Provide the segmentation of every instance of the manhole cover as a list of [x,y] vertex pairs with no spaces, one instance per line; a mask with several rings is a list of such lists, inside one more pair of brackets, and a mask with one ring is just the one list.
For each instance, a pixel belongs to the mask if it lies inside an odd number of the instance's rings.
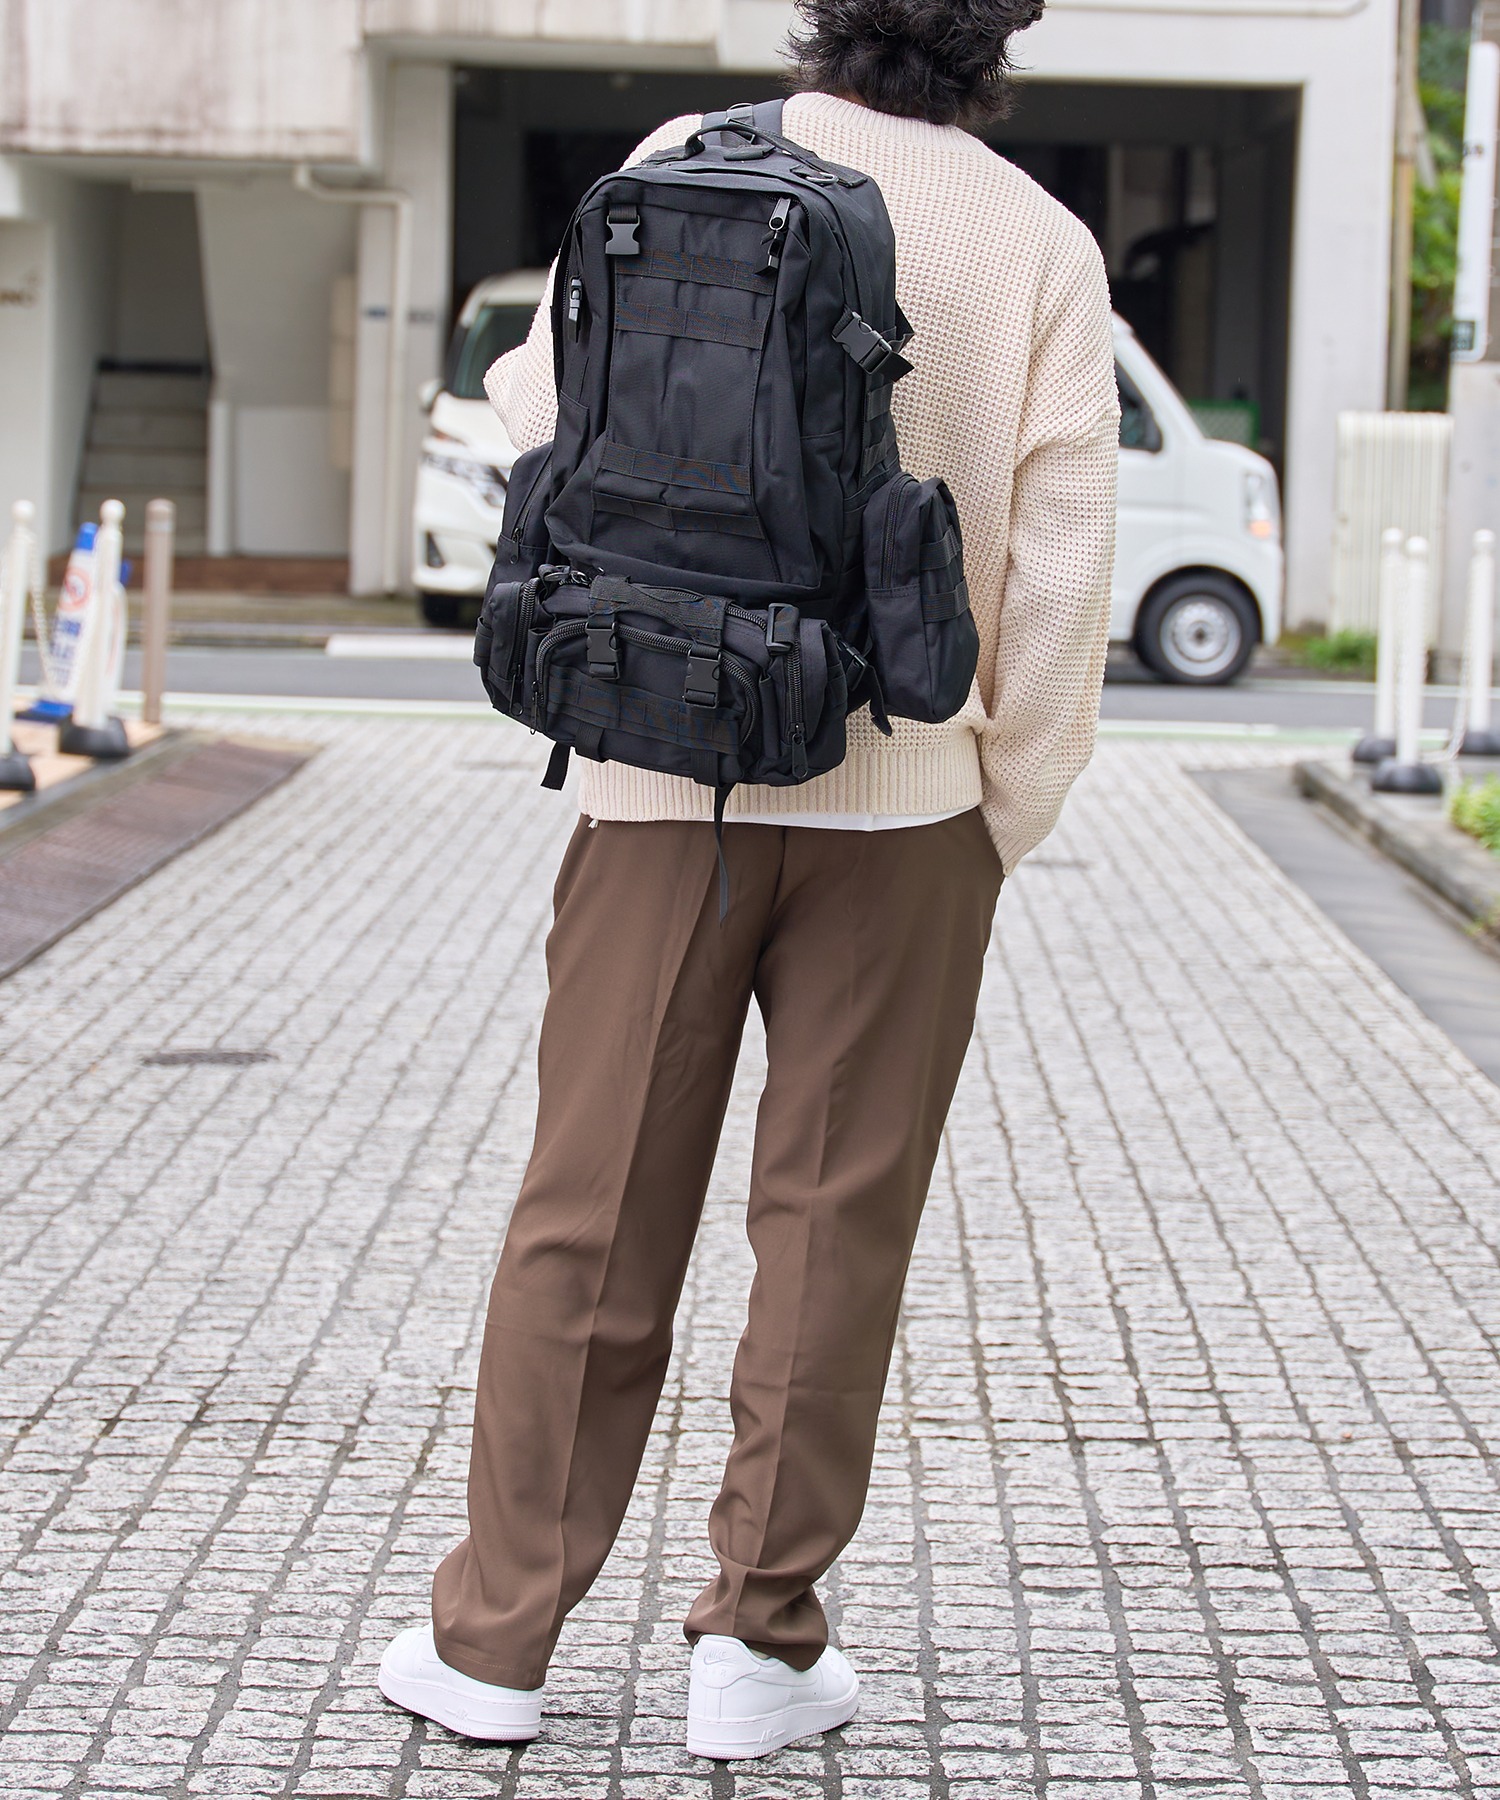
[[238,1067],[275,1060],[275,1053],[262,1049],[239,1050],[223,1049],[182,1049],[157,1052],[144,1057],[142,1061],[144,1066],[166,1066],[202,1065]]

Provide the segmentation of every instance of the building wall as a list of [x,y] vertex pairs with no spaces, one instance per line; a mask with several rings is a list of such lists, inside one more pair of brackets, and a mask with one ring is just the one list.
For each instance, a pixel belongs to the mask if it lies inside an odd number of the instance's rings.
[[349,483],[333,462],[331,397],[334,284],[355,267],[355,222],[350,208],[326,204],[297,191],[288,171],[232,182],[205,182],[198,190],[198,212],[213,371],[210,544],[216,551],[342,555],[349,545]]
[[359,211],[354,441],[353,516],[350,540],[351,586],[355,592],[376,592],[383,584],[388,530],[397,532],[398,584],[409,591],[411,558],[411,501],[424,421],[416,396],[422,382],[441,373],[446,339],[451,258],[452,76],[447,66],[415,63],[392,66],[381,132],[385,148],[383,180],[412,202],[412,238],[401,386],[397,396],[400,419],[400,473],[394,517],[387,496],[388,358],[395,221],[392,208],[370,204]]
[[24,497],[35,504],[39,539],[48,553],[67,546],[80,451],[86,432],[94,369],[112,339],[117,187],[0,158],[0,508]]
[[356,159],[364,146],[364,81],[359,0],[0,0],[0,150],[212,157]]
[[42,541],[50,544],[50,487],[46,465],[48,382],[47,347],[50,328],[50,291],[52,276],[51,228],[40,223],[0,219],[0,396],[0,518],[8,531],[11,504],[20,499],[30,500],[37,508]]
[[391,39],[450,45],[541,41],[715,46],[724,24],[725,0],[364,0],[363,27],[370,39]]

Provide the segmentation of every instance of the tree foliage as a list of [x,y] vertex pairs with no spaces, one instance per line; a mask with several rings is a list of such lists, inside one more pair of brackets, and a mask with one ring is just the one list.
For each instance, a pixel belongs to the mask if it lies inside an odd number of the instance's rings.
[[1436,175],[1435,186],[1417,185],[1414,204],[1409,406],[1440,409],[1445,406],[1456,264],[1458,206],[1461,185],[1464,97],[1469,39],[1466,33],[1439,24],[1422,26],[1419,57],[1419,88]]

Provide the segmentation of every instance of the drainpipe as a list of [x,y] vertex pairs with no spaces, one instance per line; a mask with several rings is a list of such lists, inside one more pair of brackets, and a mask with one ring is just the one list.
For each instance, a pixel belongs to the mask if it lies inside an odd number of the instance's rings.
[[392,265],[389,295],[386,379],[383,548],[382,552],[382,585],[387,594],[399,591],[402,524],[407,510],[402,500],[404,396],[406,381],[406,348],[410,285],[410,250],[412,231],[412,200],[401,190],[354,187],[331,187],[319,183],[305,162],[294,169],[295,187],[318,199],[362,205],[382,205],[393,209]]

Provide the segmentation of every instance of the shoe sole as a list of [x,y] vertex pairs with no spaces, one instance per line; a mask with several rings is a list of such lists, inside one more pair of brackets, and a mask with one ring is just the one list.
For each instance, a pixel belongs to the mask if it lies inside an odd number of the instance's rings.
[[540,1732],[540,1704],[533,1708],[510,1703],[498,1704],[490,1714],[480,1714],[463,1705],[439,1683],[393,1674],[382,1665],[378,1677],[378,1687],[387,1700],[417,1715],[441,1725],[462,1736],[489,1742],[517,1742],[533,1740]]
[[847,1723],[858,1709],[859,1685],[857,1678],[843,1695],[821,1702],[807,1702],[748,1719],[723,1721],[689,1716],[686,1748],[690,1754],[718,1760],[752,1759],[768,1755],[801,1738],[835,1729]]

